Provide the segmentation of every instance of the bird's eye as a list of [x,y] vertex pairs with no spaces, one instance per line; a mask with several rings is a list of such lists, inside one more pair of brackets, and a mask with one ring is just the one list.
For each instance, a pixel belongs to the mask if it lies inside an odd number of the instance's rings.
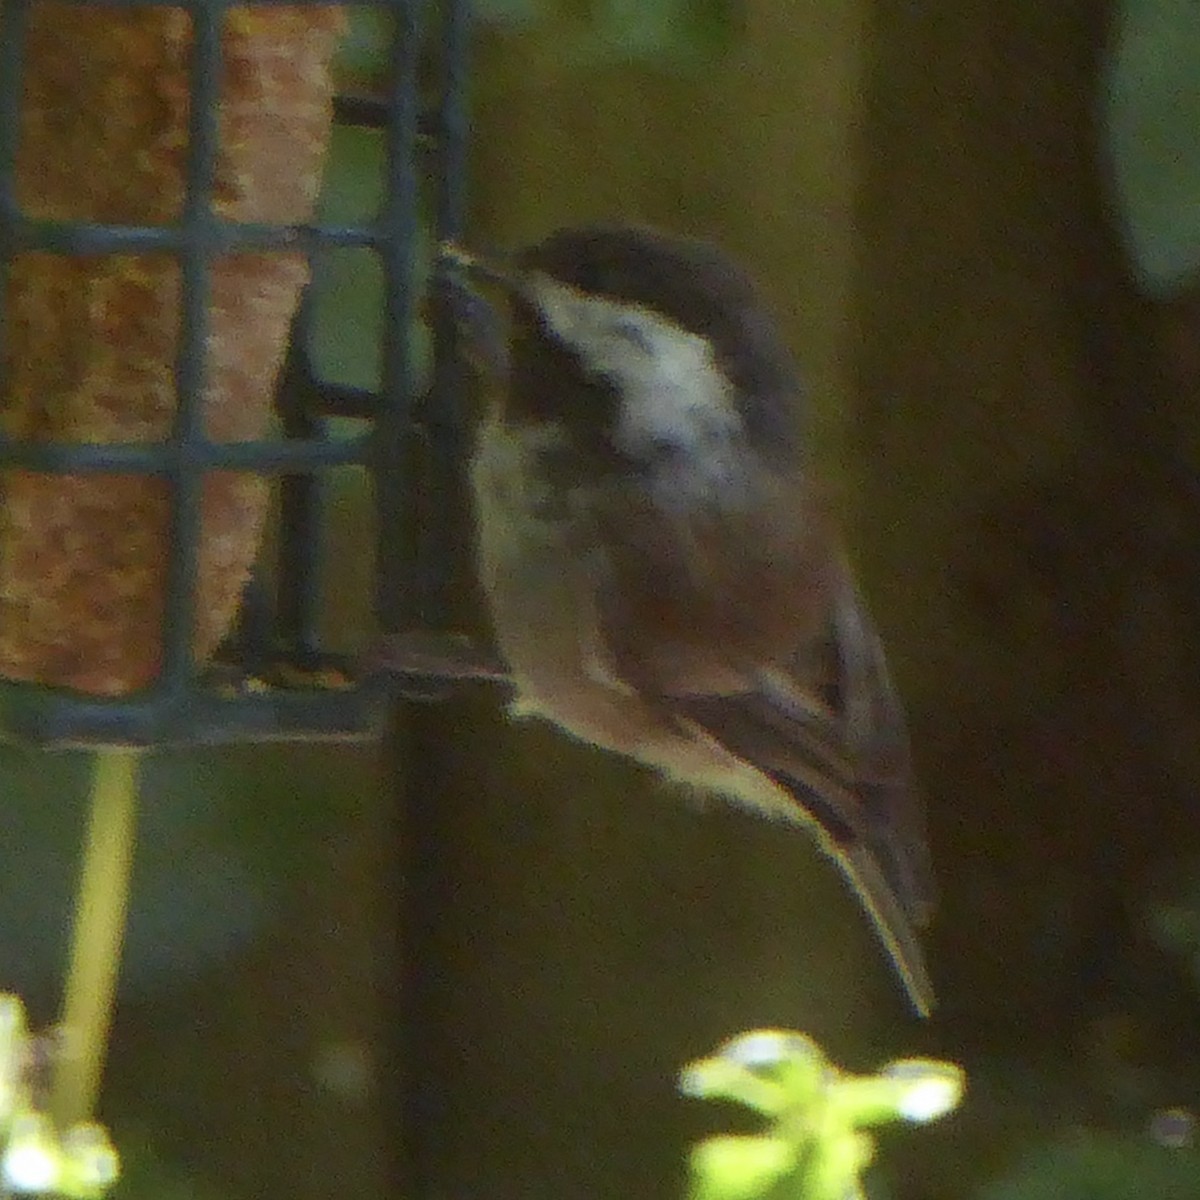
[[679,439],[660,434],[652,437],[647,444],[648,457],[659,464],[682,458],[682,448]]
[[647,353],[652,352],[653,344],[643,323],[632,317],[617,317],[612,324],[612,333],[620,340],[630,344]]

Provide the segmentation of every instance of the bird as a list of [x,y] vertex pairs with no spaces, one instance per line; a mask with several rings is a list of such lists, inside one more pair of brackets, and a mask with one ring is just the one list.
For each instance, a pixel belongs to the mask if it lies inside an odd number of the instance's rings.
[[625,756],[698,793],[713,794],[811,831],[856,893],[918,1014],[929,1015],[935,996],[918,932],[931,916],[934,890],[921,801],[914,780],[904,710],[802,433],[804,392],[794,360],[752,278],[733,258],[711,243],[621,222],[563,228],[514,253],[486,255],[447,245],[444,258],[476,285],[499,290],[508,317],[496,379],[470,460],[479,574],[499,653],[514,689],[512,715],[545,719],[582,742]]

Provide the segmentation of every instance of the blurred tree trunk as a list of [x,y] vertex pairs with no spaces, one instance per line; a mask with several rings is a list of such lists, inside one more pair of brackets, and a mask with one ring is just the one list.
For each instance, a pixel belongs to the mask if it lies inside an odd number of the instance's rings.
[[1096,115],[1106,27],[1091,4],[1044,5],[1032,2],[925,13],[901,4],[877,4],[860,221],[858,443],[871,466],[862,507],[887,519],[862,525],[873,578],[879,581],[930,787],[945,897],[937,944],[943,976],[970,1040],[1029,1035],[1031,1018],[1052,1044],[1085,1049],[1096,1023],[1125,1012],[1150,985],[1133,930],[1145,921],[1148,883],[1174,855],[1195,853],[1196,709],[1189,630],[1197,580],[1190,543],[1198,513],[1179,437],[1181,395],[1167,386],[1150,334],[1160,318],[1133,290],[1116,246]]

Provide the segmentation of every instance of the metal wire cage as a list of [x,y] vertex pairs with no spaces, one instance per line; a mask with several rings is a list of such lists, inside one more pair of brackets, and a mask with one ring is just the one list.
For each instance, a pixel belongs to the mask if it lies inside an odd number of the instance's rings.
[[[0,436],[0,481],[14,470],[55,476],[120,475],[166,479],[170,497],[160,668],[149,685],[123,696],[97,696],[43,683],[0,680],[0,730],[36,744],[187,744],[270,738],[352,737],[375,730],[386,696],[381,682],[323,646],[318,624],[328,579],[329,472],[348,465],[367,473],[374,518],[373,608],[380,633],[435,621],[449,584],[459,424],[455,409],[461,385],[451,306],[432,297],[432,367],[422,369],[412,333],[421,311],[419,247],[459,236],[464,216],[467,7],[465,0],[447,0],[429,13],[419,0],[378,0],[392,18],[386,94],[336,99],[335,122],[380,127],[386,144],[383,203],[375,219],[352,225],[244,223],[221,218],[213,209],[223,22],[231,6],[219,0],[160,6],[185,10],[191,22],[184,198],[177,222],[144,225],[34,219],[21,209],[15,180],[30,16],[37,0],[6,0],[0,8],[0,338],[8,339],[10,265],[18,254],[34,251],[59,256],[170,254],[178,262],[180,303],[174,373],[177,402],[170,436],[162,441],[115,444]],[[337,385],[319,378],[312,365],[313,303],[300,301],[275,405],[277,435],[235,442],[209,440],[202,414],[213,263],[232,252],[302,253],[311,258],[336,247],[364,247],[377,257],[383,288],[381,387],[378,391]],[[279,524],[269,564],[259,563],[243,601],[241,618],[212,665],[197,663],[194,645],[204,480],[221,469],[271,478]],[[346,435],[332,418],[351,416],[365,421],[365,431]]]

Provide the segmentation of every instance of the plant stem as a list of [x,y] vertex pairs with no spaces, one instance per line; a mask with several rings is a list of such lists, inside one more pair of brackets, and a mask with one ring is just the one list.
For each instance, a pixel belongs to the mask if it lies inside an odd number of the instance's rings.
[[92,1116],[103,1066],[122,947],[134,843],[139,750],[125,747],[104,747],[94,753],[90,814],[83,856],[62,1018],[67,1041],[56,1068],[52,1112],[60,1130]]

